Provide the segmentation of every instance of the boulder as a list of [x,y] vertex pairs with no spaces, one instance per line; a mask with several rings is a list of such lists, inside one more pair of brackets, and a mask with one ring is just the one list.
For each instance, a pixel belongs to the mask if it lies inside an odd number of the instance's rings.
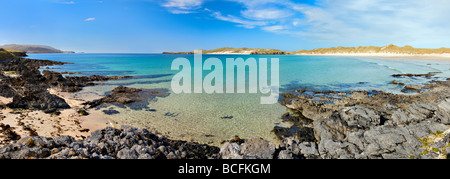
[[258,137],[251,137],[253,138],[245,139],[242,143],[236,142],[227,142],[221,147],[220,151],[220,155],[221,155],[223,159],[273,159],[276,147],[274,143],[270,142]]

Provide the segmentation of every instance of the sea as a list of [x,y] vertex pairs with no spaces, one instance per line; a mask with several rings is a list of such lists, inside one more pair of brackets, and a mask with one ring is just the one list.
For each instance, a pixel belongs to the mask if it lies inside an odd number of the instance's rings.
[[[66,62],[71,64],[49,67],[50,70],[60,72],[81,72],[73,75],[133,76],[134,78],[101,82],[95,86],[90,86],[77,93],[81,96],[89,94],[104,96],[117,86],[122,86],[146,89],[158,89],[168,91],[168,96],[146,99],[146,103],[140,106],[133,106],[113,105],[90,110],[113,110],[118,112],[113,114],[105,115],[111,123],[118,126],[125,125],[145,128],[156,131],[172,139],[184,140],[220,146],[221,142],[237,136],[244,138],[256,136],[272,141],[277,141],[276,136],[271,132],[275,126],[290,127],[287,123],[283,122],[282,115],[286,112],[286,108],[279,103],[271,104],[261,104],[261,97],[268,94],[246,92],[242,93],[183,93],[177,94],[172,91],[172,78],[182,70],[172,70],[172,62],[178,58],[187,59],[194,66],[194,54],[138,54],[94,53],[76,53],[74,54],[28,54],[30,59],[43,59]],[[431,58],[427,59],[404,57],[389,58],[377,57],[310,56],[286,55],[221,55],[203,54],[203,61],[210,58],[219,59],[225,68],[227,58],[248,60],[252,58],[259,62],[262,59],[267,59],[269,71],[272,67],[270,63],[273,59],[278,59],[279,91],[282,94],[295,92],[295,90],[316,91],[336,91],[345,92],[357,90],[374,90],[402,94],[403,86],[392,84],[393,80],[407,84],[426,84],[433,80],[444,80],[450,77],[450,62]],[[393,78],[392,74],[426,74],[432,72],[437,74],[431,78],[417,77]],[[192,84],[197,80],[201,80],[216,68],[212,70],[203,70],[202,79],[192,78]],[[268,83],[272,81],[269,72]],[[246,82],[250,81],[247,73]],[[222,70],[225,78],[226,70]],[[247,72],[251,69],[246,67]]]

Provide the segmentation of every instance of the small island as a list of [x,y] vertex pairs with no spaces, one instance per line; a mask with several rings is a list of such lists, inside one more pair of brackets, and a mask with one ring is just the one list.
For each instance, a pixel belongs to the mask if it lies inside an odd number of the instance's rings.
[[[204,54],[237,54],[256,55],[285,55],[289,53],[287,52],[275,49],[271,49],[251,48],[238,48],[226,47],[222,47],[224,48],[220,48],[211,50],[202,50],[203,55]],[[194,52],[163,52],[163,54],[194,54]]]

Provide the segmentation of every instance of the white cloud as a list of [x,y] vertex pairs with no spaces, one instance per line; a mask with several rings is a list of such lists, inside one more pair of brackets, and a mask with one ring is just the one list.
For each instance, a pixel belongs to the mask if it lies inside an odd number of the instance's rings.
[[97,19],[94,17],[90,17],[92,18],[88,18],[83,21],[89,22],[87,21],[93,21]]
[[75,2],[73,1],[69,1],[65,2],[61,2],[64,4],[75,4]]
[[446,0],[398,0],[394,1],[390,0],[316,0],[315,5],[310,5],[304,4],[298,1],[288,0],[230,0],[242,4],[245,10],[241,11],[241,17],[251,19],[257,22],[262,21],[269,22],[261,26],[261,29],[270,32],[288,34],[299,37],[307,41],[324,42],[332,44],[344,45],[367,44],[385,44],[394,43],[400,45],[404,45],[409,44],[414,46],[433,47],[448,46],[450,26],[447,19],[450,19],[450,1]]
[[449,41],[450,37],[447,32],[450,30],[450,26],[447,22],[450,17],[450,1],[440,0],[431,1],[423,0],[398,0],[394,1],[384,0],[354,0],[350,2],[345,0],[322,0],[319,6],[296,5],[294,9],[304,15],[302,29],[298,29],[295,33],[299,34],[304,37],[311,37],[326,41],[332,41],[344,43],[395,43],[401,45],[409,44],[419,46],[432,46],[440,44],[444,45],[443,41]]
[[450,18],[450,0],[395,0],[317,0],[312,4],[307,4],[294,0],[228,0],[224,2],[234,2],[240,4],[242,8],[237,10],[237,14],[224,14],[222,10],[211,7],[205,7],[205,0],[166,0],[162,6],[167,8],[170,12],[178,14],[185,14],[197,12],[203,12],[219,20],[230,22],[245,28],[256,28],[270,32],[288,34],[312,42],[321,42],[338,45],[373,44],[387,44],[392,43],[400,45],[409,44],[415,46],[429,47],[448,46],[450,26],[448,22]]
[[248,9],[244,11],[241,12],[243,16],[250,19],[259,20],[274,20],[288,17],[292,15],[291,11],[283,9],[267,8],[263,8],[265,9]]
[[203,0],[167,0],[166,2],[161,5],[162,6],[168,8],[168,9],[171,13],[178,14],[182,14],[195,13],[197,9],[201,8],[202,3],[203,5]]
[[212,16],[220,20],[231,22],[239,24],[239,26],[246,28],[254,28],[257,26],[264,26],[268,24],[267,22],[261,21],[255,21],[245,20],[241,18],[230,15],[225,16],[223,15],[219,12],[214,12],[213,11]]
[[280,32],[280,30],[284,30],[285,28],[284,26],[278,25],[274,25],[272,26],[268,26],[262,27],[263,30],[271,32]]

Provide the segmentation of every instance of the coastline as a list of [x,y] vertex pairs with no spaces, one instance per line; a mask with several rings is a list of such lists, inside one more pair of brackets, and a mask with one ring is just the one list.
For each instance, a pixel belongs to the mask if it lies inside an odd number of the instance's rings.
[[[444,158],[443,152],[450,150],[450,100],[448,100],[450,81],[434,81],[424,86],[420,86],[419,93],[415,95],[398,95],[376,91],[354,91],[346,93],[328,92],[316,95],[309,95],[301,91],[291,94],[286,94],[282,103],[289,111],[281,117],[292,124],[291,128],[275,126],[272,132],[282,141],[278,145],[258,137],[243,139],[236,137],[224,142],[220,148],[204,144],[170,139],[147,130],[124,126],[114,126],[100,110],[89,110],[94,106],[104,102],[117,102],[127,104],[135,102],[140,89],[121,87],[114,89],[112,94],[105,96],[80,96],[76,95],[88,84],[93,85],[93,81],[121,79],[126,77],[104,77],[100,76],[82,77],[62,77],[61,73],[45,71],[40,77],[35,70],[31,74],[26,71],[16,71],[16,76],[1,76],[12,88],[21,84],[14,79],[21,78],[29,80],[44,77],[41,81],[46,83],[31,83],[26,89],[16,88],[24,96],[4,97],[0,98],[1,133],[0,138],[4,143],[0,144],[0,158],[121,158],[125,159],[140,158],[200,158],[245,159],[352,158]],[[27,62],[26,68],[34,68],[60,62],[45,61],[25,59],[11,60],[12,66]],[[40,98],[51,98],[49,100],[37,99],[39,103],[48,103],[52,105],[37,109],[26,101],[29,95]],[[28,109],[4,107],[23,98]],[[428,138],[434,139],[429,145],[419,143]],[[64,139],[63,143],[56,146],[47,141],[58,141]],[[164,95],[162,92],[148,91],[152,95]],[[7,87],[3,86],[2,93],[11,96],[8,92]],[[52,99],[62,99],[66,105],[61,102],[54,103]],[[45,85],[45,91],[38,87],[32,85]],[[401,77],[414,77],[414,75],[402,75]],[[437,145],[433,148],[426,148],[432,144]],[[436,147],[439,147],[439,152],[433,152]],[[13,146],[20,146],[17,151]],[[31,93],[37,91],[39,95]]]
[[400,59],[404,58],[426,60],[443,61],[450,62],[450,54],[405,54],[385,53],[330,53],[326,54],[292,54],[290,55],[309,56],[333,56],[354,57],[380,57],[388,59]]
[[[450,54],[412,54],[390,53],[330,53],[320,54],[300,53],[288,53],[283,55],[309,56],[332,56],[353,57],[381,57],[389,59],[389,58],[398,59],[404,58],[415,59],[427,60],[442,61],[450,62]],[[206,53],[204,54],[227,55],[260,55],[258,54],[252,54],[250,50],[249,52],[242,53],[222,52]],[[275,55],[280,55],[278,54],[272,54]],[[269,54],[264,54],[267,55],[271,55]]]

